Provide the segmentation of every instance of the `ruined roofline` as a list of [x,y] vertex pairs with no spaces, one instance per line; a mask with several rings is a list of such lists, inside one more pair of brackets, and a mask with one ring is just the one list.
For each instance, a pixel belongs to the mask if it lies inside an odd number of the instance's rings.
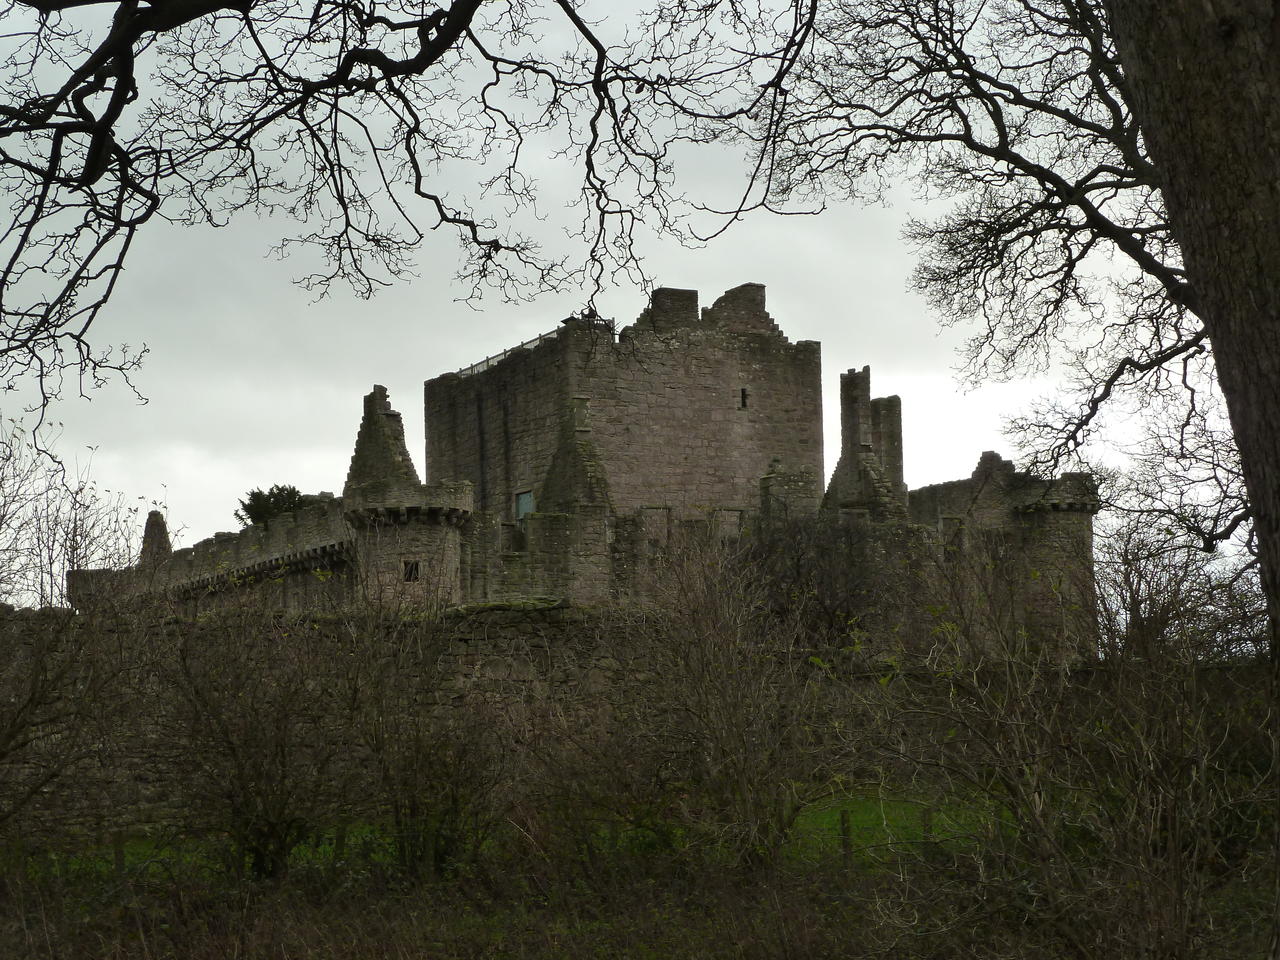
[[455,371],[439,374],[428,381],[446,377],[466,378],[488,371],[515,355],[558,339],[575,323],[589,324],[594,333],[607,333],[610,344],[650,333],[678,328],[725,330],[732,333],[761,334],[773,336],[790,345],[813,344],[817,341],[791,341],[765,310],[765,285],[749,282],[724,291],[711,306],[699,307],[699,290],[659,286],[651,291],[649,301],[635,321],[615,331],[610,321],[571,317],[560,321],[560,325]]
[[405,507],[422,505],[423,488],[407,448],[402,415],[391,406],[387,389],[381,385],[374,385],[372,391],[364,397],[362,415],[342,494],[350,510],[359,507]]
[[971,491],[975,499],[988,484],[997,484],[1006,495],[1016,498],[1011,508],[1017,512],[1064,511],[1097,513],[1101,506],[1093,475],[1081,472],[1066,472],[1052,479],[1038,476],[1028,471],[1018,471],[1013,461],[1007,460],[994,451],[984,451],[970,476],[913,488],[908,493],[908,497],[928,497],[947,492]]
[[766,286],[760,283],[748,282],[726,290],[708,307],[699,307],[699,291],[691,289],[659,287],[652,291],[649,302],[636,321],[617,332],[619,341],[655,334],[673,333],[677,330],[713,330],[740,335],[761,335],[777,339],[790,346],[807,345],[817,346],[816,341],[791,341],[768,313],[766,307]]
[[[237,532],[220,532],[187,548],[176,550],[158,563],[140,564],[119,571],[71,571],[74,575],[110,573],[125,579],[115,584],[123,592],[155,592],[187,589],[290,567],[317,567],[348,554],[359,532],[351,525],[352,508],[342,498],[320,493],[310,505],[276,516],[266,523],[250,525]],[[396,508],[375,508],[386,522],[420,522],[454,524],[464,523],[471,513],[470,483],[444,481],[421,485],[421,501]]]

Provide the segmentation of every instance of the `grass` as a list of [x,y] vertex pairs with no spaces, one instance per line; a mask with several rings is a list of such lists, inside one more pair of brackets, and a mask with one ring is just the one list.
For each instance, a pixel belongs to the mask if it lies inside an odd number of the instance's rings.
[[[215,960],[375,960],[437,960],[607,958],[611,960],[893,957],[908,960],[1061,955],[1044,929],[1026,921],[1018,892],[978,883],[963,871],[979,861],[984,811],[957,802],[929,804],[923,797],[834,797],[802,810],[781,860],[769,865],[733,866],[712,847],[656,844],[645,830],[604,829],[587,845],[572,841],[536,852],[512,833],[486,846],[478,862],[444,879],[410,879],[395,861],[391,835],[371,824],[348,825],[341,858],[331,830],[316,833],[296,849],[286,879],[254,883],[231,869],[225,841],[137,835],[120,846],[97,844],[0,863],[0,960]],[[1214,895],[1215,958],[1250,955],[1270,908],[1269,893],[1228,878]]]
[[[815,863],[844,857],[846,848],[855,863],[870,868],[882,862],[889,851],[900,845],[961,842],[979,824],[977,811],[954,805],[940,806],[927,800],[866,795],[837,797],[808,805],[798,814],[783,853],[792,864]],[[136,834],[118,844],[90,841],[68,850],[46,850],[18,857],[11,848],[8,859],[0,862],[0,872],[39,883],[109,883],[123,875],[142,883],[162,882],[175,875],[237,874],[228,841],[218,839]],[[375,823],[347,824],[340,857],[334,828],[317,830],[295,848],[290,858],[290,871],[312,874],[340,871],[389,874],[398,869],[393,836]],[[599,850],[633,860],[670,850],[646,828],[602,828],[592,846]],[[490,839],[490,845],[506,842]]]

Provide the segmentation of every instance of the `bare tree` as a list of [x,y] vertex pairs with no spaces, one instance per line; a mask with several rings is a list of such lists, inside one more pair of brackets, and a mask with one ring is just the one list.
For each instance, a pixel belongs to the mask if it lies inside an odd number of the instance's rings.
[[252,605],[167,632],[158,640],[153,729],[146,730],[150,759],[169,797],[177,800],[176,821],[194,834],[228,840],[231,866],[238,876],[246,867],[255,879],[279,878],[288,872],[290,853],[318,828],[349,820],[361,794],[354,786],[362,781],[361,752],[354,733],[353,714],[361,702],[364,661],[352,656],[351,639],[321,623],[285,618]]
[[33,434],[11,420],[7,432],[0,436],[0,602],[23,606],[67,606],[66,577],[68,570],[96,567],[122,568],[131,564],[136,557],[137,538],[135,526],[138,510],[120,494],[104,490],[93,480],[90,467],[77,468],[56,458],[57,437],[47,432]]
[[661,843],[751,869],[775,864],[801,810],[815,799],[830,796],[842,771],[843,743],[833,732],[846,711],[831,709],[829,680],[805,633],[803,610],[775,610],[762,570],[741,546],[721,544],[697,532],[678,539],[655,573],[658,605],[608,638],[621,669],[597,724],[575,735],[578,719],[566,713],[566,733],[556,734],[579,753],[567,778],[572,816],[597,826],[614,817]]
[[[988,597],[961,584],[954,594],[974,607],[940,632],[927,656],[905,656],[884,684],[866,684],[861,695],[880,706],[875,726],[889,796],[929,797],[936,807],[930,833],[899,839],[890,856],[905,882],[880,893],[881,935],[891,942],[907,928],[912,938],[938,936],[962,954],[951,938],[977,932],[982,956],[1144,956],[1174,958],[1245,955],[1254,947],[1267,904],[1246,892],[1266,888],[1276,771],[1264,672],[1256,667],[1266,643],[1265,603],[1255,579],[1139,522],[1101,538],[1099,554],[1100,652],[1090,660],[1069,661],[986,607]],[[1250,922],[1228,932],[1216,912],[1226,902],[1249,912]]]
[[[965,353],[967,373],[976,383],[1062,363],[1074,376],[1073,398],[1016,419],[1017,433],[1036,444],[1046,467],[1075,452],[1112,408],[1158,412],[1177,423],[1172,460],[1195,459],[1204,442],[1221,443],[1222,432],[1203,409],[1216,377],[1209,340],[1198,314],[1198,290],[1187,278],[1161,190],[1162,180],[1131,110],[1128,81],[1102,8],[1087,0],[936,0],[921,4],[890,0],[839,0],[823,8],[813,43],[790,89],[787,121],[778,138],[767,130],[755,134],[773,159],[769,198],[811,201],[830,194],[876,194],[887,179],[911,173],[948,209],[938,219],[910,223],[907,235],[922,251],[914,281],[948,325],[978,321]],[[1248,518],[1248,507],[1234,488],[1202,520],[1198,538],[1210,546],[1235,533]]]
[[[1217,371],[1250,496],[1247,506],[1233,493],[1200,539],[1211,545],[1254,522],[1272,610],[1280,604],[1280,466],[1274,429],[1280,418],[1274,395],[1276,273],[1267,213],[1276,202],[1274,163],[1280,85],[1270,53],[1272,12],[1264,3],[1159,5],[1144,1],[1030,0],[838,0],[823,9],[812,44],[790,84],[787,121],[781,130],[748,131],[770,163],[763,202],[872,190],[885,177],[911,170],[952,205],[948,214],[908,230],[925,252],[916,282],[950,321],[980,319],[968,351],[969,371],[978,380],[1065,360],[1077,373],[1080,403],[1019,422],[1051,438],[1049,463],[1074,452],[1120,395],[1128,394],[1135,408],[1177,401],[1189,428],[1198,423],[1197,396]],[[1208,70],[1189,69],[1202,37],[1216,37]],[[1166,37],[1185,45],[1178,54],[1167,46]]]
[[387,829],[398,864],[408,877],[419,878],[426,872],[442,879],[477,859],[511,803],[513,766],[504,707],[475,688],[456,660],[450,660],[451,626],[438,618],[405,616],[373,606],[349,609],[344,626],[361,674],[362,695],[353,718],[353,734],[369,758],[371,800],[364,811]]
[[[1197,292],[1193,307],[1202,319],[1219,359],[1222,386],[1251,498],[1273,621],[1280,620],[1280,404],[1274,388],[1280,357],[1280,288],[1276,279],[1280,248],[1267,224],[1280,209],[1275,160],[1280,151],[1280,73],[1276,61],[1275,9],[1260,0],[1203,5],[1184,1],[1158,5],[1147,0],[1108,0],[1117,48],[1124,62],[1130,98],[1158,173],[1158,185],[1169,207],[1169,220],[1185,256],[1187,284]],[[1272,953],[1280,956],[1280,932]]]
[[[678,1],[601,17],[574,0],[498,3],[456,0],[438,7],[410,0],[321,3],[98,0],[5,0],[0,113],[0,187],[11,200],[0,240],[0,381],[33,375],[50,396],[68,367],[93,378],[132,371],[140,356],[91,346],[89,329],[114,290],[136,231],[153,219],[220,225],[242,210],[281,216],[299,224],[281,247],[311,247],[324,263],[299,282],[321,293],[340,280],[364,296],[413,269],[413,253],[429,231],[442,227],[455,232],[463,245],[462,277],[517,297],[581,282],[597,289],[612,273],[638,268],[633,242],[638,225],[685,237],[671,180],[678,147],[716,138],[719,121],[742,116],[776,117],[784,78],[806,36],[814,4]],[[532,209],[537,193],[531,165],[547,153],[578,169],[581,253],[567,257],[518,232],[515,211]],[[476,185],[470,196],[454,195],[451,176]]]
[[919,598],[922,594],[922,563],[934,546],[920,530],[909,525],[848,520],[836,522],[828,515],[791,517],[761,525],[749,539],[745,558],[761,581],[773,610],[801,618],[812,643],[833,650],[848,648],[870,651],[891,648],[918,627]]

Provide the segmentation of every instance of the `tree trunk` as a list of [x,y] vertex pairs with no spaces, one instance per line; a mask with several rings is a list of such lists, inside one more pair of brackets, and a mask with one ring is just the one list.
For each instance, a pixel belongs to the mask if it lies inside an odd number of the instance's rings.
[[1265,589],[1272,618],[1273,656],[1280,601],[1280,9],[1271,0],[1105,0],[1129,89],[1127,94],[1160,175],[1173,231],[1181,246],[1196,310],[1209,332],[1223,392],[1241,455],[1261,553]]
[[[1127,95],[1160,175],[1173,233],[1180,243],[1197,313],[1205,324],[1212,343],[1220,381],[1240,453],[1260,550],[1263,585],[1269,607],[1273,701],[1280,687],[1280,499],[1280,10],[1274,0],[1104,0],[1129,88]],[[1280,874],[1269,956],[1280,960]]]

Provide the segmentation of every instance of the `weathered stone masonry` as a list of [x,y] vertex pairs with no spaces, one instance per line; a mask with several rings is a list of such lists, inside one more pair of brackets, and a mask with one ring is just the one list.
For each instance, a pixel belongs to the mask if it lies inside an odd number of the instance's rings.
[[1092,613],[1092,516],[1098,504],[1091,477],[1069,473],[1053,481],[1035,478],[987,452],[970,478],[909,491],[904,483],[901,400],[896,396],[872,398],[869,368],[842,374],[840,457],[824,496],[820,348],[815,341],[790,342],[766,311],[764,286],[745,283],[700,310],[697,291],[659,288],[637,321],[617,332],[596,318],[570,318],[548,333],[460,371],[425,382],[426,484],[420,482],[407,452],[402,423],[381,386],[368,396],[342,498],[322,494],[297,513],[170,554],[160,515],[150,517],[141,563],[131,571],[76,571],[68,581],[77,608],[112,593],[161,590],[202,605],[237,602],[247,593],[283,609],[308,609],[365,596],[423,607],[536,595],[595,605],[644,593],[648,567],[683,527],[734,537],[753,519],[802,514],[907,524],[950,546],[995,538],[1015,549],[1034,575],[1022,598],[1027,616],[1050,617],[1067,608]]
[[582,319],[565,320],[558,331],[471,368],[427,381],[425,392],[427,477],[462,478],[472,483],[481,520],[472,528],[469,594],[478,598],[523,592],[555,593],[594,602],[630,590],[647,554],[666,545],[675,528],[691,522],[708,522],[733,533],[760,504],[760,481],[775,460],[814,479],[803,495],[815,509],[822,466],[820,349],[816,342],[790,343],[765,311],[763,286],[750,284],[733,289],[700,312],[696,291],[658,289],[638,321],[614,336],[606,325]]
[[163,516],[154,510],[148,517],[138,566],[125,571],[83,570],[68,573],[68,596],[77,610],[101,605],[110,599],[139,593],[163,594],[187,605],[189,612],[254,602],[268,609],[311,610],[341,605],[360,598],[417,607],[456,603],[464,599],[459,575],[462,529],[471,514],[471,489],[465,482],[420,483],[407,451],[400,414],[391,409],[385,388],[377,385],[364,401],[364,412],[342,498],[326,493],[310,496],[303,508],[235,533],[220,533],[189,548],[172,552]]

